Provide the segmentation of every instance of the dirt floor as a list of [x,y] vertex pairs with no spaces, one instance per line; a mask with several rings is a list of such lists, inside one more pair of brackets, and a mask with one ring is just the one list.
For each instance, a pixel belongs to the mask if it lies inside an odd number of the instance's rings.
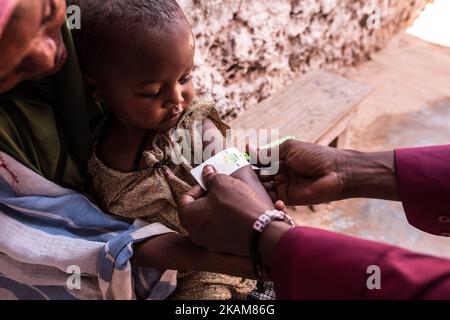
[[[350,128],[349,148],[368,151],[390,150],[394,148],[408,146],[419,146],[450,143],[450,48],[432,44],[403,33],[393,38],[385,49],[374,55],[372,60],[347,73],[347,77],[371,85],[375,90],[362,102]],[[293,213],[300,224],[319,227],[365,238],[390,243],[420,252],[450,257],[450,239],[426,234],[409,225],[406,220],[401,204],[387,201],[357,199],[319,206],[314,213],[304,208],[299,208]]]

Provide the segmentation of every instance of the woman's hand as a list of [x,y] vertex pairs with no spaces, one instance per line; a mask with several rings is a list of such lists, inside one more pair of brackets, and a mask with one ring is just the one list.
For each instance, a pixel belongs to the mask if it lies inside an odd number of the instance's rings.
[[204,179],[208,189],[207,194],[197,185],[179,200],[179,217],[182,225],[189,233],[193,242],[206,247],[215,252],[223,252],[248,257],[250,236],[253,224],[265,211],[273,209],[273,205],[263,201],[253,189],[246,184],[234,178],[214,172],[214,167],[206,166]]
[[[286,210],[285,204],[279,200],[273,205],[263,201],[253,189],[239,180],[232,177],[216,173],[213,167],[207,166],[204,170],[204,180],[208,189],[207,194],[197,185],[181,198],[179,205],[179,215],[182,225],[189,233],[193,242],[215,252],[222,252],[239,256],[249,256],[250,240],[254,222],[266,211],[275,208],[279,210]],[[259,243],[259,251],[263,260],[267,265],[271,265],[273,253],[280,238],[291,228],[288,224],[281,222],[272,222],[262,234]]]
[[329,147],[293,140],[289,140],[279,146],[279,171],[276,175],[267,177],[260,177],[273,200],[282,200],[288,205],[305,205],[316,204],[350,198],[361,197],[394,200],[399,200],[396,182],[394,159],[394,152],[365,153],[349,150],[341,150]]
[[343,197],[344,186],[347,182],[345,179],[346,175],[345,168],[342,164],[344,156],[336,149],[298,141],[296,140],[289,140],[279,146],[279,172],[274,176],[260,176],[273,200],[277,199],[283,201],[288,205],[304,205],[321,203],[336,200]]

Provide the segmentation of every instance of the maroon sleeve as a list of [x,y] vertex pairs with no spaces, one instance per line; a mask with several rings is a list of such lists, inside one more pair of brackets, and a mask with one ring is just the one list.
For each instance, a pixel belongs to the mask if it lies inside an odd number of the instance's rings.
[[[277,246],[272,273],[278,299],[286,300],[297,299],[450,299],[450,260],[418,254],[392,246],[312,228],[298,227],[287,232],[282,238]],[[369,289],[368,282],[373,285],[377,283],[371,277],[375,275],[369,266],[378,266],[380,271],[379,283],[380,289]]]
[[450,236],[450,145],[442,146],[402,149],[395,150],[397,179],[400,196],[408,220],[410,224],[424,231],[437,235],[446,236]]

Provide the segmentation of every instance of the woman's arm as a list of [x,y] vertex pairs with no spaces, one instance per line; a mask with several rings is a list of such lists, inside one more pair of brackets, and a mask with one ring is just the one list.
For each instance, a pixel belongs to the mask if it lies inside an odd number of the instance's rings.
[[179,270],[205,271],[226,274],[248,278],[254,277],[251,263],[249,259],[235,256],[210,252],[206,248],[194,245],[188,237],[173,233],[154,237],[136,245],[135,252],[132,262],[134,266],[162,269]]
[[[415,253],[389,245],[373,242],[323,230],[305,227],[291,228],[283,222],[272,222],[262,234],[259,243],[259,251],[265,264],[271,267],[271,276],[274,281],[278,299],[450,299],[450,260],[433,257]],[[215,251],[245,254],[249,245],[252,226],[261,211],[266,209],[255,196],[253,191],[245,184],[228,176],[212,173],[203,177],[208,189],[208,194],[201,193],[200,188],[196,187],[183,196],[180,202],[180,220],[195,241]],[[227,198],[219,196],[227,191]],[[201,227],[208,224],[207,229]]]
[[395,151],[396,167],[396,172],[399,194],[409,223],[414,226],[426,232],[438,235],[450,237],[450,145],[428,147],[399,149]]
[[[450,299],[450,260],[420,254],[385,244],[365,240],[314,228],[298,227],[284,233],[282,237],[278,239],[271,262],[272,268],[272,276],[274,281],[278,299],[340,299],[366,299],[370,300],[377,299]],[[265,230],[274,233],[276,229],[280,229],[282,225],[274,225],[272,230]],[[261,241],[271,241],[269,234]]]

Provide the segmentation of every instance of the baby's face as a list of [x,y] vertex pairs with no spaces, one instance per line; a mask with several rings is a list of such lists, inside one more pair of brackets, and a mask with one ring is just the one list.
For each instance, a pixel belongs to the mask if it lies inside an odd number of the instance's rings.
[[123,63],[106,71],[107,77],[99,85],[99,90],[102,101],[114,114],[125,125],[142,129],[149,129],[164,131],[174,127],[177,123],[186,107],[191,103],[194,97],[194,88],[192,78],[194,63],[195,43],[191,29],[185,21],[181,21],[160,30],[153,30],[151,34],[139,34],[133,35],[133,47],[122,48],[123,56]]

